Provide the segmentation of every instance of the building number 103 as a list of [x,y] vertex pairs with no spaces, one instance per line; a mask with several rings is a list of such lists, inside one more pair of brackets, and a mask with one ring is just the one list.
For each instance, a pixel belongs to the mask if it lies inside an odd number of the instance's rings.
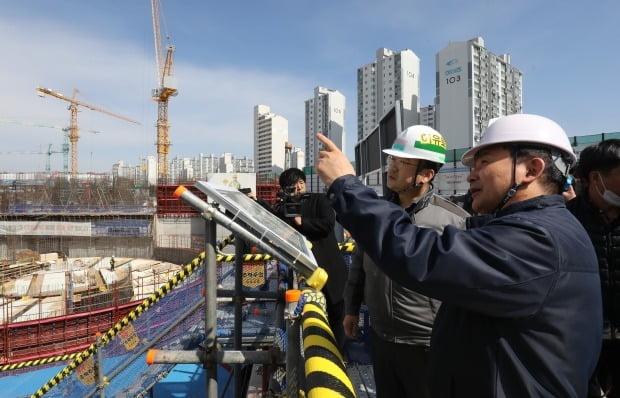
[[448,78],[446,78],[446,84],[451,84],[457,82],[458,82],[462,79],[460,79],[460,75],[455,75],[457,76],[452,76]]

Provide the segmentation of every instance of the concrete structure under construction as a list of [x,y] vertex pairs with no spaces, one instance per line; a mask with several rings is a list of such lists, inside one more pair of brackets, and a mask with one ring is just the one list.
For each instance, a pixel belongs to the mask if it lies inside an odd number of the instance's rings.
[[[123,178],[106,174],[78,174],[75,178],[66,176],[41,173],[0,173],[0,260],[11,262],[19,258],[20,253],[32,251],[38,253],[60,252],[69,257],[100,257],[111,256],[139,258],[161,258],[181,264],[204,249],[205,221],[192,209],[171,194],[180,183],[192,187],[193,181],[175,181],[175,184],[157,186],[156,191],[142,180]],[[219,240],[228,236],[229,232],[220,227],[217,231]],[[180,258],[162,253],[185,251],[187,255]],[[251,181],[256,181],[252,173]],[[238,178],[246,176],[239,173]]]

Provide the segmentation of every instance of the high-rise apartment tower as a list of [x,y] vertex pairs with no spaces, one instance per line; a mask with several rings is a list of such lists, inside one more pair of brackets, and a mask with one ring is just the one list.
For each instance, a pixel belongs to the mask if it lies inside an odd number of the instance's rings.
[[395,52],[386,48],[381,48],[376,51],[376,61],[358,68],[357,75],[358,129],[358,141],[362,141],[366,137],[376,128],[380,120],[396,105],[402,105],[401,114],[403,123],[405,127],[418,124],[420,93],[419,79],[420,61],[416,54],[408,49],[399,52]]
[[436,55],[436,117],[435,121],[437,130],[441,132],[446,140],[449,149],[472,147],[479,141],[488,122],[492,118],[522,112],[522,73],[510,64],[510,58],[508,54],[497,56],[487,50],[481,37],[462,42],[451,42]]
[[428,105],[428,106],[420,108],[420,119],[419,124],[428,126],[432,128],[435,128],[435,109],[434,105]]
[[258,177],[277,177],[285,168],[285,146],[288,140],[288,120],[281,116],[275,114],[270,111],[270,107],[266,105],[256,105],[254,108],[254,159],[256,172]]
[[323,87],[317,86],[314,90],[314,97],[305,101],[305,166],[310,167],[315,166],[320,145],[316,138],[316,133],[320,132],[328,137],[344,152],[345,140],[344,115],[345,115],[345,98],[343,94],[338,91]]

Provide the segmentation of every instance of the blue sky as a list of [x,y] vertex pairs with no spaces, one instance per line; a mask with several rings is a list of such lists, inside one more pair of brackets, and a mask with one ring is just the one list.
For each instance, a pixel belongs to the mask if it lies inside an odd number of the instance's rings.
[[[352,157],[356,136],[356,69],[375,60],[375,51],[382,46],[393,50],[412,49],[421,60],[421,105],[433,104],[435,81],[435,54],[452,41],[464,41],[481,35],[488,50],[496,54],[510,53],[512,64],[523,72],[523,112],[543,114],[559,122],[571,136],[620,130],[620,1],[608,0],[588,2],[568,0],[483,1],[317,0],[312,2],[271,0],[221,1],[161,0],[162,36],[176,46],[174,69],[180,95],[169,100],[170,158],[227,152],[252,157],[253,106],[262,103],[289,120],[289,139],[294,145],[303,147],[304,101],[312,96],[314,87],[318,85],[340,90],[346,97],[347,155]],[[77,120],[82,131],[78,146],[80,171],[108,172],[118,159],[136,165],[140,157],[155,155],[157,104],[150,100],[151,89],[157,86],[150,0],[112,0],[102,1],[50,0],[42,1],[3,1],[0,7],[0,58],[1,62],[0,119],[65,127],[69,122],[68,103],[52,97],[38,98],[34,88],[41,85],[70,96],[73,88],[79,88],[78,100],[142,122],[139,126],[82,107]],[[1,123],[0,171],[43,171],[47,156],[19,152],[42,152],[61,149],[62,132],[56,129]],[[62,155],[53,154],[51,160],[53,170],[62,170]]]

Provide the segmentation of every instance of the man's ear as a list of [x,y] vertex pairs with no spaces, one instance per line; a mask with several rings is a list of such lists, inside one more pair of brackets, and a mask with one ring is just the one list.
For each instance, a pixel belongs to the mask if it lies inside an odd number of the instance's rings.
[[529,183],[535,180],[540,177],[543,173],[545,168],[545,163],[543,159],[538,157],[535,157],[530,159],[524,163],[525,169],[525,174],[524,178],[522,182],[525,183]]
[[431,181],[432,181],[436,174],[435,170],[434,170],[430,168],[426,168],[418,172],[418,174],[421,178],[419,182],[422,183],[427,183]]

